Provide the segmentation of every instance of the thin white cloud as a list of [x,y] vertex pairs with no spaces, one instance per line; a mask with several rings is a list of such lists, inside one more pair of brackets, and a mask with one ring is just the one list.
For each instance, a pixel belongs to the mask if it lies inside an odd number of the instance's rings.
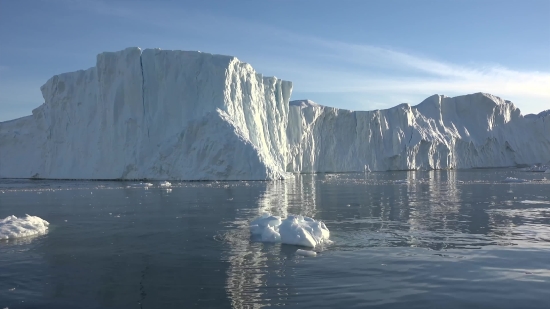
[[[375,94],[379,102],[384,95],[388,98],[388,105],[396,104],[390,98],[410,98],[425,97],[435,93],[453,95],[481,92],[487,92],[509,99],[519,99],[523,105],[531,102],[527,110],[545,109],[543,104],[550,103],[550,72],[526,71],[510,69],[498,64],[458,64],[378,46],[350,43],[300,34],[282,28],[226,16],[215,16],[206,12],[188,11],[167,7],[157,3],[150,5],[143,3],[121,5],[116,3],[97,0],[48,0],[70,3],[75,7],[104,15],[164,28],[166,32],[163,43],[176,49],[183,44],[171,38],[178,34],[196,32],[204,36],[203,46],[215,46],[217,52],[234,53],[242,59],[249,60],[258,71],[271,73],[294,82],[296,91],[322,93],[330,92],[353,93],[363,93],[365,97]],[[209,41],[216,41],[215,45],[209,45]]]

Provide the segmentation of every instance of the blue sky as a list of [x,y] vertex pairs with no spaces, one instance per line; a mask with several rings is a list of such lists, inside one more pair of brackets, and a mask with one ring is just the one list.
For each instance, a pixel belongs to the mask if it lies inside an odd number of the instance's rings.
[[38,88],[55,74],[89,68],[94,65],[96,55],[103,51],[114,51],[129,47],[193,50],[237,56],[240,60],[250,63],[259,73],[294,81],[293,99],[311,99],[320,104],[357,110],[387,108],[404,102],[416,104],[432,94],[458,95],[479,92],[487,92],[512,101],[526,114],[550,109],[550,0],[468,0],[300,1],[296,0],[202,1],[0,0],[0,122],[27,115],[44,101]]

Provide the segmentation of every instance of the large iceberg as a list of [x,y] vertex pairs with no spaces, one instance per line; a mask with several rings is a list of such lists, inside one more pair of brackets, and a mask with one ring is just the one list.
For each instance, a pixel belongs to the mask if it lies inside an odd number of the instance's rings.
[[89,69],[54,76],[41,87],[45,102],[29,116],[0,123],[0,178],[102,179],[203,180],[269,180],[293,177],[293,173],[363,171],[368,167],[372,170],[398,170],[494,167],[529,165],[550,161],[550,113],[523,116],[512,103],[490,95],[481,93],[451,98],[435,95],[416,106],[403,104],[390,109],[364,112],[325,107],[310,101],[290,101],[292,83],[272,77],[262,77],[250,65],[232,57],[198,52],[129,48],[122,51],[98,54],[96,66]]
[[46,102],[32,112],[31,116],[0,123],[0,178],[109,179],[170,179],[193,180],[223,179],[228,180],[259,180],[285,178],[291,175],[284,170],[287,151],[286,128],[292,83],[257,74],[251,66],[233,57],[196,52],[130,48],[121,51],[98,54],[96,66],[87,70],[56,75],[40,88]]
[[295,172],[359,172],[368,169],[378,171],[395,170],[443,169],[506,167],[546,162],[550,159],[550,113],[546,112],[524,118],[512,102],[484,93],[478,93],[451,98],[435,94],[417,105],[402,104],[386,110],[364,111],[353,111],[321,106],[309,101],[290,101],[289,121],[287,129],[289,152],[287,170]]

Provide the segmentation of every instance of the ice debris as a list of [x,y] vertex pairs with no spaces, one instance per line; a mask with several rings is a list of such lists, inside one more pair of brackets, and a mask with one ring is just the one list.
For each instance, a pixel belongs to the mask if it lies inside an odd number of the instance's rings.
[[165,187],[166,188],[171,187],[172,184],[170,182],[166,181],[162,182],[160,184],[161,187]]
[[263,242],[269,242],[303,246],[312,248],[327,242],[329,242],[330,232],[324,223],[305,216],[295,216],[291,215],[286,218],[282,219],[278,216],[273,216],[270,214],[266,213],[261,216],[250,223],[250,231],[253,238]]
[[48,222],[36,216],[27,215],[23,218],[18,218],[12,215],[0,220],[0,240],[4,240],[37,235],[44,234],[47,232],[49,224]]
[[530,167],[524,169],[524,171],[529,172],[546,172],[549,168],[550,170],[550,166],[546,165],[534,165]]
[[524,183],[529,182],[529,180],[516,178],[512,177],[507,177],[502,181],[505,183]]
[[318,254],[314,251],[299,249],[296,251],[296,255],[299,255],[309,257],[314,257]]
[[409,182],[409,181],[405,179],[406,180],[395,180],[394,183],[397,184],[408,184]]

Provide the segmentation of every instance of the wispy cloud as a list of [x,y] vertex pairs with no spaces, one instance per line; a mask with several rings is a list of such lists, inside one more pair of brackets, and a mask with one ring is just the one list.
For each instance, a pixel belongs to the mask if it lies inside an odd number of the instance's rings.
[[[527,71],[508,68],[499,64],[455,63],[419,54],[426,51],[401,51],[397,48],[358,44],[297,33],[280,27],[224,16],[213,15],[208,12],[192,11],[163,6],[163,4],[130,3],[109,2],[97,0],[46,0],[64,2],[77,8],[138,23],[162,28],[166,31],[162,39],[156,37],[152,42],[168,46],[160,47],[177,48],[184,46],[201,46],[197,48],[215,48],[214,52],[232,53],[249,62],[261,72],[266,72],[294,81],[296,91],[315,93],[342,93],[342,97],[352,92],[356,98],[362,94],[366,102],[370,96],[377,97],[379,101],[387,98],[388,106],[397,103],[392,101],[396,98],[415,100],[435,93],[453,95],[481,92],[488,92],[508,99],[524,101],[519,104],[532,110],[543,109],[542,105],[550,103],[550,72]],[[203,39],[190,39],[194,32]],[[187,35],[185,40],[180,39],[183,33]],[[321,102],[329,105],[333,102]]]

